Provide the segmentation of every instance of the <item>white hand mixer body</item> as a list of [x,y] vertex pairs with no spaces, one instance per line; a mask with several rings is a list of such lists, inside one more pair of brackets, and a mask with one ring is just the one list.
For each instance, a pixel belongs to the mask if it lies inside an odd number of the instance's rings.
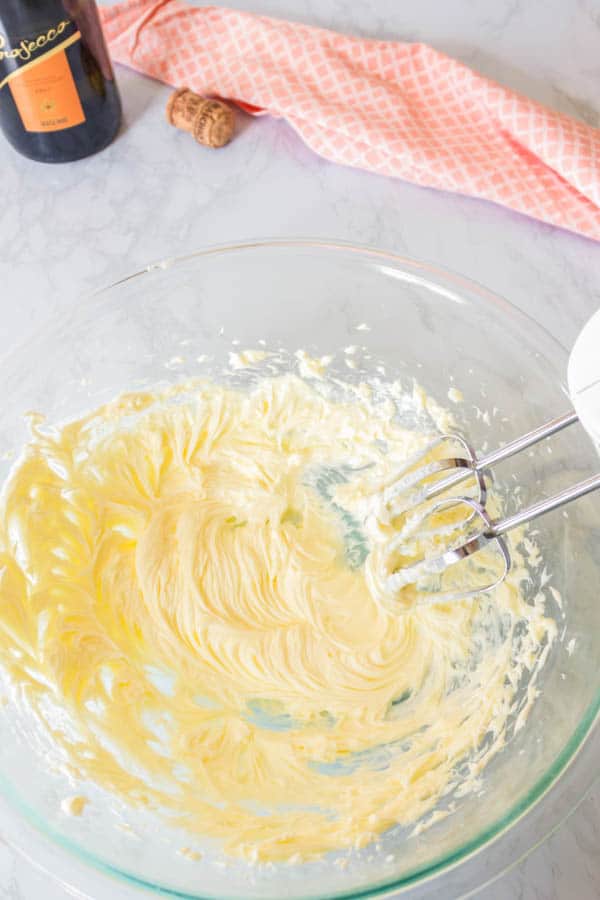
[[[567,372],[569,393],[575,410],[548,422],[539,428],[478,459],[464,439],[458,435],[443,435],[416,460],[409,465],[379,497],[377,515],[380,521],[402,523],[377,556],[377,582],[384,587],[385,608],[399,612],[416,603],[441,603],[469,598],[494,589],[504,580],[511,566],[510,552],[503,535],[512,529],[600,488],[600,473],[503,519],[493,520],[486,508],[487,491],[484,473],[497,463],[512,456],[567,427],[579,421],[600,449],[600,309],[583,328],[571,352]],[[471,589],[447,590],[440,587],[441,577],[451,566],[487,548],[496,550],[500,568],[488,581]],[[476,486],[476,497],[448,496],[448,492],[467,480]],[[443,446],[459,447],[459,455],[443,456]],[[437,579],[437,587],[431,588],[432,578]],[[445,524],[440,529],[439,520],[445,518]],[[432,502],[443,493],[447,496]]]
[[600,448],[600,310],[598,310],[582,329],[573,347],[569,360],[567,374],[569,393],[580,422],[586,430],[596,445]]

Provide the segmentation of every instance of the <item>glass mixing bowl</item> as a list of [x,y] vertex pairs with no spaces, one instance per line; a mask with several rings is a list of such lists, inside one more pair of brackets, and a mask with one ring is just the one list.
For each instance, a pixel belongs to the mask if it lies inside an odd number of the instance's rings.
[[[5,398],[0,415],[0,476],[7,477],[11,457],[28,437],[22,415],[31,408],[45,413],[51,423],[77,415],[127,389],[217,371],[232,350],[256,347],[258,341],[292,352],[300,347],[312,355],[336,354],[331,371],[347,380],[364,378],[370,367],[384,363],[388,378],[415,376],[428,393],[446,407],[449,385],[457,385],[465,401],[452,410],[476,447],[503,442],[563,412],[569,405],[564,385],[567,353],[542,327],[493,294],[459,276],[391,254],[353,246],[303,241],[259,241],[207,250],[151,266],[93,296],[0,363]],[[600,734],[596,723],[600,702],[600,544],[595,540],[600,526],[600,505],[594,496],[542,519],[537,530],[547,572],[563,603],[553,601],[560,632],[539,681],[540,693],[526,724],[483,772],[483,792],[463,798],[455,812],[416,837],[396,828],[382,836],[380,850],[357,851],[344,869],[328,858],[307,864],[259,867],[233,861],[223,867],[204,859],[192,862],[174,853],[186,836],[140,810],[128,813],[89,784],[84,791],[92,800],[84,816],[73,820],[60,813],[60,801],[74,790],[66,775],[47,766],[44,742],[37,739],[35,723],[6,706],[0,712],[0,787],[6,799],[49,837],[81,857],[124,879],[179,896],[205,898],[297,898],[379,896],[420,884],[419,897],[433,896],[449,869],[485,846],[488,864],[480,868],[479,883],[494,875],[549,833],[579,801],[596,777]],[[546,444],[497,468],[500,486],[522,485],[518,503],[528,503],[597,469],[597,455],[582,432],[573,427]],[[370,356],[366,372],[345,367],[342,350],[348,344],[362,344]],[[116,827],[126,821],[138,836],[135,840]]]

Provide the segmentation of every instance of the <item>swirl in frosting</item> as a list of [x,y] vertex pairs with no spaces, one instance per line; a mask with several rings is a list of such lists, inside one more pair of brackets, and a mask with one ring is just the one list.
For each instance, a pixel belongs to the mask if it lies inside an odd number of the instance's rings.
[[351,498],[344,508],[336,499],[340,462],[367,465],[383,480],[432,436],[403,428],[366,396],[336,403],[293,375],[263,380],[245,393],[204,380],[162,390],[126,394],[78,420],[51,429],[34,420],[32,437],[4,487],[0,512],[0,652],[13,680],[23,687],[38,716],[48,718],[42,698],[49,694],[65,709],[78,734],[50,722],[55,740],[67,751],[71,774],[91,779],[130,803],[154,809],[200,837],[218,838],[227,852],[261,860],[316,857],[328,851],[364,846],[392,825],[416,823],[452,796],[453,788],[470,783],[505,741],[509,721],[518,711],[518,684],[539,664],[554,634],[554,622],[521,595],[519,566],[491,596],[439,606],[417,606],[400,616],[390,615],[370,592],[364,564],[370,548]]

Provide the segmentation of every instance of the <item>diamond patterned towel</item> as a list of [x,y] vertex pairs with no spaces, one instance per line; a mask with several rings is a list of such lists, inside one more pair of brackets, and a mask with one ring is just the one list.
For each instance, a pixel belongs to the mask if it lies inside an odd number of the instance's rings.
[[164,82],[234,101],[250,112],[284,117],[313,150],[330,160],[432,187],[490,200],[549,223],[600,240],[600,131],[546,108],[479,75],[463,65],[425,45],[360,39],[302,25],[218,7],[192,7],[178,0],[125,0],[102,10],[105,29],[114,59]]

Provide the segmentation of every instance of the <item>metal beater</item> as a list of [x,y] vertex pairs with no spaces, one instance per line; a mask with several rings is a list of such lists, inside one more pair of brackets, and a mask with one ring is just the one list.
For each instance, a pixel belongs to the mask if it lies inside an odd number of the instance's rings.
[[[404,589],[413,589],[418,603],[440,603],[469,598],[494,589],[506,578],[511,566],[509,547],[503,537],[507,532],[600,488],[600,473],[504,518],[493,519],[486,508],[487,492],[485,473],[496,465],[579,421],[597,443],[600,437],[600,310],[586,326],[576,342],[569,361],[568,378],[570,394],[576,410],[549,421],[540,427],[479,458],[461,435],[444,434],[405,468],[379,498],[379,518],[389,523],[402,517],[400,527],[386,545],[380,557],[380,578],[390,599],[399,596]],[[440,589],[441,576],[454,565],[486,549],[494,551],[498,561],[496,571],[489,581],[471,589],[449,590]],[[448,493],[469,479],[476,496],[457,496]],[[445,448],[461,449],[446,455]],[[432,579],[438,586],[431,590]]]

